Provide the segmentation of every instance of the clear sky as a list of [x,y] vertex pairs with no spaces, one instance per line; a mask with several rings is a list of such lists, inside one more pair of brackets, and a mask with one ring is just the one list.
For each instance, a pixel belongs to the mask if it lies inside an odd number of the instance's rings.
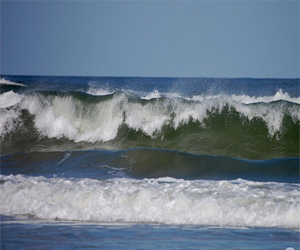
[[1,74],[26,75],[110,76],[144,76],[167,77],[247,77],[262,78],[266,77],[283,78],[299,78],[299,1],[275,1],[269,0],[259,1],[112,1],[11,1],[1,0]]

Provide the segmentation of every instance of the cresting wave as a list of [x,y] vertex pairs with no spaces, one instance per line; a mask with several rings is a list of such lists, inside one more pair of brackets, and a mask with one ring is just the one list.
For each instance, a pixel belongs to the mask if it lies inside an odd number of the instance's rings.
[[[288,94],[279,91],[273,98],[269,97],[253,98],[240,96],[230,96],[224,95],[187,98],[171,97],[142,98],[132,93],[121,91],[106,95],[96,96],[78,92],[36,92],[24,94],[18,94],[11,91],[2,94],[0,99],[1,111],[0,133],[2,142],[8,149],[21,143],[20,138],[26,138],[28,147],[28,141],[52,139],[73,141],[75,143],[83,142],[107,149],[114,149],[118,150],[131,147],[148,147],[167,148],[200,154],[219,155],[229,155],[240,158],[259,159],[299,156],[299,123],[300,119],[299,106],[300,98],[290,98]],[[285,100],[278,100],[280,96]],[[235,156],[229,153],[235,152]],[[236,146],[236,150],[231,149]]]
[[259,227],[273,227],[299,229],[300,223],[299,147],[300,113],[299,81],[295,79],[226,79],[142,78],[18,76],[3,76],[10,80],[0,84],[0,138],[1,142],[0,214],[8,217],[22,215],[35,220],[46,219],[47,223],[56,220],[88,221],[108,223],[142,223],[191,224],[204,226]]
[[287,184],[255,182],[247,181],[241,179],[233,181],[191,181],[168,178],[136,180],[123,178],[119,179],[96,180],[88,179],[75,179],[16,176],[0,176],[1,188],[0,197],[3,202],[0,203],[0,213],[6,215],[27,214],[46,219],[55,219],[80,221],[154,223],[210,225],[225,226],[247,226],[270,227],[299,228],[300,222],[299,214],[300,210],[300,199],[299,184]]
[[23,85],[23,84],[10,81],[3,78],[0,78],[0,85],[5,85],[20,86],[25,87],[25,85]]

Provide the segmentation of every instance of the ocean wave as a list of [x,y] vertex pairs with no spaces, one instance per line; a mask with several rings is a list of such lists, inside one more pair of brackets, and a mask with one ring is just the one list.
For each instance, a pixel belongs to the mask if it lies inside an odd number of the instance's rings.
[[137,148],[118,151],[100,150],[38,152],[18,153],[1,157],[2,165],[1,173],[6,175],[15,174],[38,175],[42,174],[47,177],[58,176],[84,178],[105,178],[128,177],[141,179],[146,178],[154,178],[169,177],[188,180],[232,180],[240,178],[253,181],[295,183],[299,183],[299,158],[285,158],[255,161],[256,160],[244,160],[231,157],[221,156],[198,155],[185,153],[179,151],[148,148]]
[[136,180],[127,178],[102,180],[82,179],[53,178],[17,176],[6,176],[0,175],[0,200],[0,213],[6,215],[14,215],[27,214],[44,219],[55,219],[81,221],[112,222],[155,223],[178,224],[210,225],[240,227],[268,227],[299,228],[300,221],[299,217],[300,207],[300,201],[299,184],[287,184],[256,182],[246,181],[241,179],[232,181],[188,181],[169,178]]
[[7,80],[4,78],[0,78],[0,85],[10,85],[19,86],[26,87],[26,86],[20,83],[15,82]]
[[274,96],[258,96],[258,97],[246,95],[236,95],[234,94],[229,97],[227,97],[221,94],[222,95],[196,95],[191,98],[186,98],[190,100],[201,101],[201,102],[214,99],[227,98],[237,103],[247,104],[262,103],[268,103],[282,100],[294,103],[300,104],[300,97],[292,97],[287,93],[282,91],[282,89],[279,89],[275,94]]
[[0,108],[6,108],[14,105],[18,103],[23,99],[23,95],[18,94],[12,91],[8,91],[0,95]]
[[[100,96],[95,96],[77,92],[60,93],[56,92],[38,92],[23,94],[18,94],[11,91],[1,95],[3,102],[0,112],[0,130],[2,141],[7,140],[7,135],[14,133],[21,134],[25,131],[34,132],[33,137],[61,139],[65,138],[74,142],[99,143],[119,145],[124,148],[153,146],[179,150],[200,154],[220,154],[227,155],[226,149],[235,148],[243,147],[243,152],[254,152],[252,158],[258,158],[275,157],[298,156],[299,148],[299,123],[300,119],[299,104],[288,100],[279,100],[275,97],[269,102],[262,102],[245,104],[235,96],[221,96],[194,101],[176,97],[175,98],[165,97],[142,99],[131,93],[122,91]],[[269,156],[255,152],[260,150],[275,150]],[[246,158],[250,155],[237,154],[232,156]],[[273,142],[271,148],[265,149],[269,142]]]
[[172,92],[172,89],[168,92],[162,92],[157,89],[147,92],[127,89],[127,90],[115,88],[110,88],[108,84],[104,85],[100,85],[94,81],[90,81],[88,84],[88,89],[84,92],[92,95],[99,96],[108,95],[112,94],[116,92],[127,92],[136,95],[140,98],[145,100],[158,99],[162,97],[171,98],[179,98],[191,101],[206,102],[215,99],[229,99],[235,102],[244,104],[263,103],[268,103],[276,101],[282,100],[295,103],[300,104],[300,96],[295,96],[291,97],[291,96],[288,92],[284,92],[283,90],[279,88],[274,95],[256,96],[252,96],[244,94],[240,95],[234,94],[229,95],[221,92],[213,95],[208,93],[198,94],[193,94],[189,93],[188,95],[183,93],[177,92]]
[[96,82],[91,81],[91,82],[88,83],[88,90],[85,92],[91,95],[97,96],[101,96],[110,95],[114,93],[116,91],[114,90],[110,90],[108,86],[108,85],[105,87],[99,87]]
[[147,100],[159,98],[161,97],[161,95],[158,90],[154,90],[153,92],[149,93],[144,96],[140,97],[143,99]]

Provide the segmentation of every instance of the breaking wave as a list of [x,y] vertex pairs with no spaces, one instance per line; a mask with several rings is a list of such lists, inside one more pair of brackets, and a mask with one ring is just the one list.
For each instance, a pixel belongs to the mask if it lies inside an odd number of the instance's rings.
[[0,202],[0,213],[5,215],[28,214],[39,218],[84,221],[111,222],[156,223],[230,226],[246,226],[269,227],[299,228],[300,218],[299,220],[300,201],[299,184],[291,184],[269,183],[245,181],[241,179],[233,181],[191,181],[168,178],[138,180],[122,178],[102,180],[53,178],[17,176],[0,176],[0,199],[5,202]]
[[258,159],[299,156],[299,98],[290,98],[288,94],[278,91],[274,97],[267,97],[253,98],[242,96],[229,96],[225,95],[196,97],[190,98],[158,96],[157,92],[144,97],[125,91],[110,92],[99,95],[92,95],[80,92],[37,92],[20,94],[11,91],[3,93],[0,97],[0,133],[2,142],[5,147],[5,153],[10,153],[15,144],[22,145],[22,139],[26,138],[27,148],[31,141],[49,143],[49,139],[63,141],[67,140],[71,143],[90,145],[86,148],[96,147],[118,150],[135,147],[153,147],[178,150],[198,154],[221,155],[228,155],[241,158]]
[[20,83],[15,82],[7,80],[4,78],[0,78],[0,85],[5,85],[20,86],[24,87],[26,86]]

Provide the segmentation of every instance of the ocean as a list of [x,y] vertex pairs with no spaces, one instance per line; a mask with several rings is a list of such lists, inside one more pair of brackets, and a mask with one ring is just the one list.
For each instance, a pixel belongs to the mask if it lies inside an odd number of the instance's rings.
[[205,78],[104,77],[11,76],[2,75],[0,79],[0,129],[1,151],[0,200],[1,228],[1,249],[85,249],[89,248],[114,249],[300,249],[300,195],[299,172],[300,157],[299,142],[300,120],[300,102],[299,79]]

